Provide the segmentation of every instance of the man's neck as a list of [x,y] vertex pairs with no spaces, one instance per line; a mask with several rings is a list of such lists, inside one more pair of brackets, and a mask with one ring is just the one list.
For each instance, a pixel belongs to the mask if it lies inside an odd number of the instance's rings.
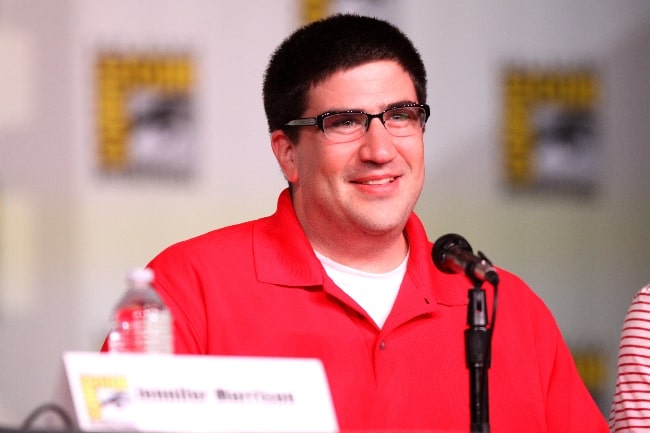
[[369,235],[365,241],[347,242],[350,238],[319,242],[315,239],[309,239],[315,251],[343,265],[371,273],[387,273],[400,265],[408,253],[408,242],[403,232],[389,239],[384,235],[374,237]]

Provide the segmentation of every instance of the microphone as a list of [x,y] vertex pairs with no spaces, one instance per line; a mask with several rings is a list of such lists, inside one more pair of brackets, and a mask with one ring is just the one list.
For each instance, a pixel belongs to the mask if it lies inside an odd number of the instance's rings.
[[473,254],[473,250],[465,238],[457,234],[447,234],[440,237],[435,243],[432,252],[432,258],[435,265],[442,272],[451,274],[458,273],[463,273],[468,277],[474,281],[487,281],[493,285],[498,285],[498,274],[484,255],[480,251],[477,255]]

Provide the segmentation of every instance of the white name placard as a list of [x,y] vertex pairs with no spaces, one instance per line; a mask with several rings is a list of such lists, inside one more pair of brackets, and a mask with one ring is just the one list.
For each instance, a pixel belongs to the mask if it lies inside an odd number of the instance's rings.
[[326,433],[338,431],[338,425],[324,369],[321,362],[315,359],[256,357],[93,353],[83,352],[65,352],[62,357],[76,417],[80,429],[88,431],[133,431],[198,433],[215,432],[279,432]]

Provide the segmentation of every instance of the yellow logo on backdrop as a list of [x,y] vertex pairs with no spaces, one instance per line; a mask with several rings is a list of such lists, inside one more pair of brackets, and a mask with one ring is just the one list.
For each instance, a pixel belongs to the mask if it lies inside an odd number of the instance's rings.
[[[195,77],[194,66],[190,56],[184,53],[150,52],[124,52],[108,51],[99,55],[96,64],[97,126],[99,160],[101,171],[106,172],[123,172],[138,164],[147,164],[170,165],[169,161],[157,161],[161,155],[144,155],[142,161],[134,160],[137,156],[137,141],[143,133],[147,132],[146,139],[150,147],[153,140],[164,133],[173,138],[173,144],[180,141],[178,124],[185,126],[191,118],[188,108],[191,98]],[[165,149],[158,149],[158,154]]]
[[[513,67],[506,71],[503,80],[503,97],[504,103],[503,136],[505,147],[506,174],[510,185],[529,187],[541,181],[555,181],[593,183],[594,171],[592,161],[596,148],[594,144],[597,133],[595,126],[594,114],[599,98],[599,85],[596,72],[591,68],[537,68]],[[577,170],[581,163],[588,173],[581,177]],[[543,164],[547,149],[556,150],[546,158],[547,163]],[[563,172],[562,161],[566,162],[568,175]]]
[[329,15],[332,8],[331,1],[333,0],[302,0],[302,20],[304,24],[307,24],[320,19],[324,18]]

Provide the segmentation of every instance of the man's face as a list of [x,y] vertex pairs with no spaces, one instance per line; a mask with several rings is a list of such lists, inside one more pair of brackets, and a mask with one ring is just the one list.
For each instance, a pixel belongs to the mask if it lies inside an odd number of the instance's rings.
[[[319,241],[341,239],[347,242],[362,241],[366,236],[400,235],[422,189],[424,177],[423,131],[407,137],[393,137],[378,119],[372,119],[365,135],[354,141],[342,143],[333,142],[316,126],[301,127],[298,143],[287,146],[288,152],[284,158],[279,157],[285,176],[293,185],[293,202],[298,217],[309,238],[317,249]],[[419,102],[410,75],[395,61],[377,61],[334,73],[309,91],[307,108],[302,117],[315,117],[323,112],[350,110],[359,110],[372,114],[381,112],[397,104]]]

